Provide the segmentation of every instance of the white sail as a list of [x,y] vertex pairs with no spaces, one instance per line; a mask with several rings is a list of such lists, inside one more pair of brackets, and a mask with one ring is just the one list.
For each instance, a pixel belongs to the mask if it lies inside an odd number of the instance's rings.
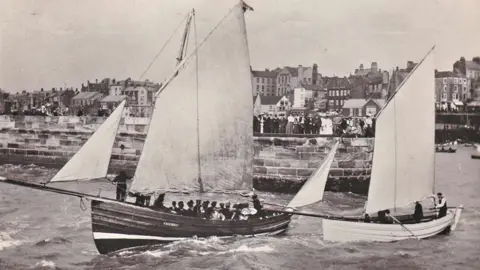
[[435,125],[434,90],[434,73],[433,54],[431,51],[417,66],[385,107],[376,120],[376,129],[372,170],[368,198],[366,206],[366,213],[372,213],[382,210],[406,206],[416,201],[421,200],[431,195],[434,189],[434,135]]
[[86,181],[105,177],[107,173],[113,146],[113,145],[126,101],[123,101],[94,133],[80,149],[62,168],[49,182],[72,181]]
[[321,201],[323,198],[325,187],[328,177],[331,166],[339,144],[339,142],[336,142],[325,159],[322,164],[307,180],[302,187],[297,193],[294,198],[290,201],[287,207],[290,208],[300,207],[312,204]]
[[[253,133],[252,120],[253,110],[250,65],[243,6],[238,4],[198,49],[198,70],[194,58],[186,64],[184,68],[157,97],[144,147],[139,160],[130,191],[134,193],[150,194],[159,191],[199,190],[201,184],[204,191],[230,190],[247,190],[252,188],[253,168]],[[198,182],[198,144],[200,148],[200,164],[202,183]],[[197,131],[197,91],[196,78],[198,74],[198,110],[199,128]],[[197,141],[197,134],[199,134],[199,145]]]

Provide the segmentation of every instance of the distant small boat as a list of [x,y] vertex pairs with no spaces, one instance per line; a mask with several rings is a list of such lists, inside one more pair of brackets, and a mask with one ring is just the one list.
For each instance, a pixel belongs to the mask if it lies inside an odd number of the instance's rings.
[[480,159],[480,144],[477,144],[476,146],[476,150],[471,156],[472,159]]

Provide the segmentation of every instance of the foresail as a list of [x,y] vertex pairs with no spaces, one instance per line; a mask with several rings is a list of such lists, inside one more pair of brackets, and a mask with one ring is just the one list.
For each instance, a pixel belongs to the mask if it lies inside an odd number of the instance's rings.
[[252,189],[253,167],[253,129],[251,120],[253,112],[250,65],[243,6],[238,4],[198,50],[198,80],[199,127],[197,131],[196,80],[197,72],[195,58],[188,62],[183,70],[170,83],[157,98],[144,147],[139,160],[130,192],[146,194],[161,191],[199,191],[200,185],[198,180],[197,133],[199,134],[201,178],[204,191],[247,190]]
[[72,181],[86,181],[105,177],[107,173],[108,168],[114,142],[125,104],[124,100],[94,133],[80,149],[62,168],[49,182]]
[[435,124],[434,75],[433,52],[430,52],[400,87],[377,118],[373,160],[368,199],[366,206],[366,213],[372,213],[382,210],[406,206],[431,195],[434,187],[434,136]]
[[312,204],[322,200],[323,198],[325,187],[328,177],[331,166],[339,144],[339,142],[336,142],[329,152],[322,164],[309,178],[295,196],[290,202],[287,207],[295,208],[296,207],[300,207]]

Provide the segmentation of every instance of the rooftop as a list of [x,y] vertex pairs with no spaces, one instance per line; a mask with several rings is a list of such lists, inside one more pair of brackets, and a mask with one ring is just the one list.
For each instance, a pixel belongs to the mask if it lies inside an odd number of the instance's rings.
[[127,98],[127,96],[123,95],[116,96],[114,95],[109,95],[107,96],[100,101],[103,102],[120,102]]
[[102,95],[101,93],[95,92],[80,92],[71,99],[74,100],[92,100],[100,98]]
[[275,105],[285,96],[262,96],[261,99],[261,104],[264,105]]

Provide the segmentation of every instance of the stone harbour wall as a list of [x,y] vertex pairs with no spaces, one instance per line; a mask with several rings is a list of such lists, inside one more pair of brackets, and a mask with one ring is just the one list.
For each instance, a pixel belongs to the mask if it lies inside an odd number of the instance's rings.
[[[92,117],[80,117],[0,116],[0,164],[34,164],[47,167],[60,168],[74,155],[104,120],[104,118]],[[254,187],[259,190],[287,193],[294,193],[301,187],[306,179],[318,168],[325,157],[335,138],[263,137],[254,137]],[[338,149],[329,177],[326,189],[332,191],[353,192],[359,194],[367,194],[371,162],[371,152],[373,145],[373,139],[367,138],[345,138]],[[126,169],[130,173],[134,172],[145,138],[145,131],[148,123],[144,118],[138,119],[126,119],[122,120],[114,145],[109,171],[113,173]]]

